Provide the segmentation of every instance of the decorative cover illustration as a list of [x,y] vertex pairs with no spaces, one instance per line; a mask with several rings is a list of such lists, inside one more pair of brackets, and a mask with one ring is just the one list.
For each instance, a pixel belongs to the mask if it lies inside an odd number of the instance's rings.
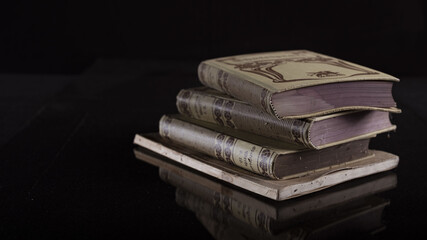
[[226,79],[229,71],[238,75],[245,75],[245,79],[269,90],[275,92],[283,91],[295,88],[301,85],[307,86],[327,82],[332,82],[358,80],[385,80],[398,81],[398,79],[389,75],[360,65],[318,53],[306,50],[294,50],[292,51],[283,51],[240,55],[214,59],[203,61],[208,65],[202,64],[201,68],[211,65],[224,69],[218,73],[218,79]]

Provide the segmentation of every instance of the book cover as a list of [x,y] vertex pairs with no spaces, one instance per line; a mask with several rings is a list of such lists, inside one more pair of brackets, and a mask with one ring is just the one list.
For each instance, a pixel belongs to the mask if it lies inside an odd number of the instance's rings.
[[[235,129],[244,131],[258,135],[303,146],[308,148],[319,149],[369,137],[378,134],[395,130],[396,126],[391,123],[389,113],[384,111],[350,111],[303,119],[278,119],[262,110],[210,88],[204,87],[194,87],[196,88],[183,89],[176,95],[176,105],[178,110],[181,114],[207,123],[211,123],[224,128],[218,130],[225,132],[229,129]],[[208,124],[203,124],[207,127],[212,126]]]
[[[400,112],[392,97],[391,88],[394,82],[398,83],[399,79],[388,74],[337,58],[306,50],[283,51],[247,54],[223,57],[202,61],[197,69],[200,82],[206,86],[213,88],[264,110],[270,114],[280,118],[303,118],[323,115],[334,112],[346,110],[378,110],[394,112]],[[374,96],[376,101],[371,101]]]
[[140,156],[142,152],[146,152],[145,156],[138,158],[156,166],[160,167],[171,164],[176,164],[187,167],[201,173],[258,195],[262,197],[278,201],[290,199],[327,189],[338,184],[344,183],[351,180],[368,176],[396,168],[399,162],[399,157],[393,154],[377,150],[369,150],[372,156],[359,161],[354,162],[343,167],[338,167],[321,171],[298,178],[282,180],[276,180],[263,177],[227,163],[223,161],[212,158],[193,150],[174,145],[168,141],[166,141],[156,133],[150,134],[136,134],[134,140],[134,144],[139,148],[134,151],[136,156]]
[[368,147],[369,139],[364,139],[330,147],[319,150],[313,150],[276,141],[254,135],[241,132],[236,132],[229,134],[213,130],[189,121],[193,120],[180,115],[165,115],[160,119],[159,128],[159,132],[162,137],[171,142],[218,159],[246,170],[260,175],[275,179],[295,178],[325,169],[329,169],[338,166],[344,166],[354,161],[359,161],[364,158],[369,156]]

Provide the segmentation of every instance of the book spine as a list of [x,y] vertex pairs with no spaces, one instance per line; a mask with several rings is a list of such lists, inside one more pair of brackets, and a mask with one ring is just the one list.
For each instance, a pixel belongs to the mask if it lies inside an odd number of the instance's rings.
[[267,89],[259,86],[243,79],[239,77],[228,73],[214,66],[201,62],[198,67],[198,77],[200,82],[204,85],[212,88],[222,92],[235,98],[241,100],[250,104],[258,108],[262,109],[269,114],[278,118],[280,118],[275,112],[272,106],[272,99],[271,101],[272,93]]
[[160,119],[159,126],[159,133],[162,137],[175,143],[234,165],[251,172],[272,178],[277,180],[277,177],[274,172],[274,164],[278,154],[271,149],[267,148],[221,133],[220,133],[165,115]]
[[178,94],[176,100],[176,104],[178,111],[182,114],[192,118],[230,128],[240,130],[281,141],[302,146],[309,148],[316,149],[309,139],[309,130],[311,125],[311,121],[306,121],[295,119],[278,119],[265,112],[246,103],[230,98],[224,98],[218,95],[211,94],[207,91],[187,89],[183,89]]

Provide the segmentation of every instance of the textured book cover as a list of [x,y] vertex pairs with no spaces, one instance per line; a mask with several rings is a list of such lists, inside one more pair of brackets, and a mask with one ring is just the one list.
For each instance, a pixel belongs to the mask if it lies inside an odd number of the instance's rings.
[[[202,84],[215,89],[260,108],[273,115],[280,118],[302,118],[322,115],[339,111],[361,109],[380,110],[394,112],[400,112],[395,103],[391,98],[391,88],[393,81],[398,83],[399,79],[388,74],[337,58],[306,50],[293,50],[289,51],[283,51],[247,54],[209,59],[200,63],[198,70],[199,79]],[[305,101],[308,106],[312,100],[319,102],[300,111],[288,109],[298,99]],[[374,96],[378,96],[386,94],[390,95],[381,104],[368,100]],[[350,97],[339,98],[331,97],[331,89],[337,95],[343,92]],[[292,102],[280,105],[292,98]],[[375,89],[370,96],[368,92]],[[352,101],[355,97],[359,101]],[[341,83],[336,86],[331,84]],[[360,92],[355,94],[355,89]],[[298,107],[302,109],[302,105]]]
[[352,162],[361,160],[364,158],[369,157],[368,150],[369,139],[363,139],[319,150],[315,150],[304,148],[286,143],[272,140],[255,135],[242,132],[237,132],[232,135],[207,128],[191,122],[191,119],[178,115],[164,115],[161,119],[159,125],[159,134],[166,140],[201,153],[236,166],[251,172],[274,179],[280,179],[300,177],[311,173],[320,171],[338,166],[344,166]]
[[336,185],[355,179],[368,176],[393,169],[398,166],[399,157],[390,153],[376,150],[369,150],[371,157],[365,158],[363,160],[354,162],[343,167],[337,167],[321,171],[297,178],[281,180],[276,180],[263,177],[227,163],[223,161],[204,155],[197,151],[171,144],[170,142],[166,141],[157,134],[136,134],[134,140],[134,144],[142,150],[135,149],[135,155],[140,156],[142,151],[147,152],[140,159],[159,167],[163,167],[172,164],[177,164],[184,166],[201,173],[263,197],[279,201],[298,197],[323,190]]
[[314,117],[303,119],[278,119],[262,110],[254,107],[249,104],[231,97],[211,88],[203,87],[197,87],[195,88],[183,89],[177,94],[176,101],[176,105],[179,113],[188,117],[199,120],[208,127],[210,123],[219,127],[223,132],[227,133],[229,129],[235,129],[277,140],[291,143],[314,149],[320,149],[352,141],[369,137],[378,134],[395,130],[396,126],[391,123],[389,113],[384,111],[349,111],[325,115],[327,116]]

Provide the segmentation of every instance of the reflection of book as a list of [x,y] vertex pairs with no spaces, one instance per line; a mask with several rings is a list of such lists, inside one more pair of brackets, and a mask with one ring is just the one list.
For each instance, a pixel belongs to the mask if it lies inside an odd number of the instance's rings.
[[219,127],[225,132],[229,129],[235,129],[282,141],[293,143],[310,148],[319,149],[371,136],[377,134],[393,130],[397,127],[392,125],[390,121],[388,112],[380,111],[351,111],[304,119],[284,119],[280,120],[257,108],[212,89],[205,87],[196,87],[198,88],[182,89],[177,96],[176,104],[179,112],[185,116],[214,124]]
[[385,225],[381,221],[385,207],[389,205],[389,201],[372,196],[360,202],[355,202],[354,205],[342,206],[335,209],[327,209],[320,211],[322,215],[318,215],[311,217],[307,216],[307,219],[292,224],[288,226],[284,226],[277,232],[273,233],[264,231],[246,223],[235,217],[228,212],[217,208],[213,210],[216,214],[212,215],[203,211],[189,209],[195,213],[198,219],[215,239],[298,239],[344,239],[350,236],[360,239],[368,238],[385,229]]
[[284,51],[249,54],[225,57],[207,60],[200,63],[198,70],[199,78],[202,84],[227,94],[261,109],[279,118],[303,118],[323,115],[338,111],[362,109],[367,110],[379,110],[395,112],[399,112],[393,99],[391,90],[393,83],[399,81],[397,78],[372,69],[329,56],[305,50]]
[[197,216],[213,236],[222,238],[226,235],[245,238],[275,237],[291,236],[304,239],[314,236],[318,238],[326,238],[342,234],[354,233],[361,234],[378,232],[384,228],[381,220],[384,207],[388,205],[389,201],[373,195],[394,188],[397,182],[396,174],[390,172],[352,181],[316,194],[280,203],[262,200],[251,194],[229,187],[204,176],[193,171],[177,167],[165,167],[160,169],[160,177],[166,182],[176,187],[176,200],[178,204],[196,213]]
[[342,167],[354,161],[359,161],[364,158],[370,156],[368,149],[369,139],[357,140],[319,150],[313,150],[304,148],[300,146],[291,145],[285,142],[280,142],[254,135],[235,131],[232,135],[230,130],[226,134],[200,125],[200,121],[196,123],[190,118],[186,118],[181,115],[164,115],[161,119],[159,125],[159,131],[160,135],[171,142],[218,159],[239,167],[248,171],[275,179],[281,179],[298,177],[327,169],[340,166]]
[[[157,157],[147,158],[147,160],[142,157],[139,158],[160,167],[164,165],[173,163],[182,165],[233,185],[264,197],[276,200],[284,200],[312,193],[354,179],[393,169],[398,163],[398,157],[392,154],[376,150],[369,150],[372,156],[356,162],[349,164],[344,168],[337,168],[321,171],[298,178],[283,180],[273,180],[248,172],[219,160],[211,158],[194,151],[174,145],[164,140],[156,134],[150,135],[136,135],[134,141],[136,145],[140,146],[145,150],[157,155]],[[136,151],[137,158],[140,151]]]

